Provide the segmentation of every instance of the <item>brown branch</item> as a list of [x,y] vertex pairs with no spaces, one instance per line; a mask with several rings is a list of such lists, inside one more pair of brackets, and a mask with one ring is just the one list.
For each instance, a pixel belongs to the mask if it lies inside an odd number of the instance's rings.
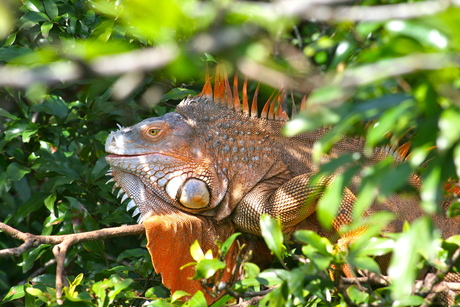
[[268,289],[259,291],[251,292],[243,292],[241,293],[232,291],[231,289],[226,289],[226,292],[230,295],[235,298],[250,298],[264,296],[269,293],[273,291],[277,287],[269,287]]
[[64,265],[67,251],[73,245],[81,242],[99,240],[122,236],[141,234],[145,232],[145,228],[142,224],[136,225],[126,225],[118,227],[107,228],[93,231],[78,233],[63,235],[36,235],[22,232],[10,226],[0,222],[0,230],[14,238],[25,242],[18,247],[0,250],[0,257],[16,256],[17,257],[26,251],[42,244],[54,244],[53,253],[56,259],[57,266],[56,269],[56,295],[58,304],[63,305],[62,294],[62,290],[66,283],[65,274],[65,269]]
[[437,293],[445,292],[450,296],[455,297],[455,294],[451,295],[450,291],[457,291],[460,287],[460,283],[449,283],[443,281],[445,277],[454,266],[460,258],[460,248],[457,249],[449,260],[446,268],[442,270],[438,270],[435,274],[427,274],[423,281],[417,282],[414,289],[419,289],[419,295],[425,296],[425,303],[422,305],[423,307],[430,306],[435,298]]
[[234,307],[243,307],[254,306],[258,305],[258,303],[262,300],[264,296],[255,296],[257,297],[253,297],[247,300],[242,302],[235,305],[231,305]]
[[388,286],[389,284],[388,280],[381,276],[377,276],[376,274],[372,274],[368,276],[357,277],[353,278],[342,277],[341,280],[344,284],[350,285],[351,284],[359,284],[364,283],[368,284],[372,286]]

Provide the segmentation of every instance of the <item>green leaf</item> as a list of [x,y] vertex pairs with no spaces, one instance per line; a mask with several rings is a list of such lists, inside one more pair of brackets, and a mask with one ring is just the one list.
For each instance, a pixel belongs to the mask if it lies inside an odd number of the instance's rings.
[[283,235],[280,222],[275,220],[268,215],[264,214],[260,217],[260,222],[262,235],[268,247],[275,255],[282,262],[282,256],[285,250],[285,246],[283,244]]
[[421,206],[426,213],[430,214],[434,214],[438,209],[437,204],[441,197],[440,185],[441,179],[441,167],[437,164],[426,176],[421,187],[420,195],[422,200]]
[[19,284],[21,285],[18,285],[11,287],[9,291],[3,299],[2,302],[5,303],[24,297],[25,293],[24,291],[25,285],[23,284]]
[[119,254],[117,258],[117,262],[119,262],[126,258],[128,259],[132,259],[134,260],[139,258],[142,257],[148,256],[148,251],[144,248],[134,248],[136,249],[132,249],[126,250],[120,254]]
[[0,108],[0,117],[6,117],[10,119],[14,120],[18,119],[18,117],[10,113],[2,108]]
[[332,259],[332,254],[326,255],[328,254],[318,252],[318,251],[314,246],[310,245],[306,245],[302,247],[302,252],[314,265],[319,271],[328,269],[331,264]]
[[95,164],[91,171],[91,177],[90,177],[92,181],[96,181],[101,178],[107,173],[108,167],[107,161],[105,160],[105,156],[103,156],[98,159]]
[[371,127],[368,131],[366,138],[368,145],[372,147],[378,145],[378,143],[384,140],[389,132],[395,134],[402,130],[405,130],[415,115],[414,108],[415,102],[406,95],[388,95],[374,100],[375,103],[380,103],[383,105],[376,106],[375,111],[377,112],[376,115],[383,111],[384,107],[383,106],[387,107],[395,104],[396,106],[386,111]]
[[41,32],[43,37],[46,38],[48,37],[50,31],[53,27],[53,23],[51,22],[44,22],[41,26]]
[[25,175],[31,172],[30,168],[16,162],[13,162],[7,166],[7,175],[9,179],[10,180],[14,181],[18,181],[22,179]]
[[424,217],[417,220],[412,224],[409,230],[400,235],[396,242],[388,270],[388,274],[393,283],[390,285],[391,291],[391,295],[394,300],[402,300],[410,297],[417,274],[417,270],[420,266],[418,264],[422,256],[425,258],[434,260],[436,251],[439,247],[439,243],[436,237],[433,236],[433,229],[431,221],[428,217]]
[[73,281],[72,283],[71,281],[71,286],[76,286],[80,285],[83,280],[84,276],[84,275],[85,274],[81,273],[77,275]]
[[369,180],[365,180],[361,186],[358,194],[357,199],[353,207],[353,220],[358,220],[362,217],[364,212],[369,208],[375,199],[378,194],[378,189],[374,183]]
[[335,218],[342,203],[343,193],[345,186],[345,176],[342,174],[336,176],[330,185],[325,189],[323,194],[319,200],[317,206],[317,215],[318,219],[322,226],[327,229],[331,229]]
[[40,209],[44,203],[44,201],[48,196],[48,195],[41,193],[39,193],[28,199],[25,204],[18,209],[14,214],[15,221],[17,222],[21,222],[24,218],[28,216],[32,213]]
[[248,262],[246,262],[244,263],[245,277],[248,278],[256,278],[260,273],[260,269],[256,264]]
[[210,306],[213,307],[219,307],[224,306],[228,306],[231,304],[227,304],[235,298],[229,295],[225,295],[221,297]]
[[21,25],[20,30],[25,30],[29,29],[33,27],[41,22],[45,22],[50,21],[49,17],[45,14],[43,13],[33,12],[29,12],[21,17],[19,22]]
[[122,279],[117,276],[113,276],[115,277],[112,277],[114,288],[114,290],[109,292],[109,297],[112,302],[115,300],[118,294],[129,287],[133,282],[133,280],[129,278],[123,279]]
[[17,32],[9,34],[5,41],[4,46],[11,46],[15,43],[17,35]]
[[307,230],[300,230],[295,233],[295,237],[300,241],[304,243],[309,244],[315,248],[318,252],[324,255],[331,255],[333,251],[333,246],[330,241],[326,238],[319,235],[313,231]]
[[56,194],[50,194],[44,201],[44,203],[46,207],[50,212],[54,212],[54,205],[56,201],[57,198]]
[[349,257],[348,259],[349,263],[355,267],[373,272],[377,274],[381,274],[380,267],[374,259],[370,257],[363,256],[360,256],[356,257]]
[[449,149],[460,140],[460,124],[459,126],[460,118],[460,113],[457,109],[451,108],[442,112],[438,122],[439,128],[439,134],[436,141],[437,146],[441,151],[445,151]]
[[24,47],[14,46],[8,46],[10,47],[6,47],[0,48],[0,57],[3,61],[10,62],[14,60],[15,58],[26,55],[30,55],[34,53],[32,49]]
[[43,244],[32,250],[26,255],[24,256],[25,260],[21,263],[23,272],[26,272],[30,270],[33,266],[35,261],[39,258],[45,253],[47,248],[49,248],[49,244]]
[[460,215],[460,202],[456,201],[451,204],[450,205],[447,211],[447,216],[451,218],[455,217]]
[[225,263],[217,259],[202,259],[197,263],[195,271],[194,279],[206,279],[211,277],[219,270],[225,269]]
[[455,235],[453,236],[452,236],[446,239],[445,241],[449,243],[455,244],[459,246],[460,246],[460,235]]
[[163,300],[158,299],[154,299],[156,300],[152,301],[147,305],[147,304],[143,306],[150,307],[169,307],[173,306],[169,303]]
[[361,291],[357,286],[353,285],[346,289],[346,291],[352,302],[359,305],[365,303],[368,299],[370,295],[366,292]]
[[225,257],[230,249],[232,245],[238,236],[242,234],[240,233],[234,233],[223,243],[222,244],[220,248],[222,252],[222,255]]
[[270,269],[262,272],[257,278],[261,285],[272,286],[278,285],[279,284],[284,280],[288,278],[288,273],[286,270],[276,269]]
[[186,302],[183,306],[186,307],[206,307],[208,306],[204,295],[202,291],[197,291],[190,299],[190,300]]
[[182,298],[188,296],[190,296],[190,294],[184,291],[178,290],[179,291],[175,291],[171,296],[171,303],[173,303]]
[[307,113],[303,113],[299,116],[288,122],[286,124],[283,129],[283,134],[286,136],[291,137],[303,132],[310,131],[316,129],[325,125],[334,124],[340,121],[340,117],[335,110],[328,108],[317,108]]
[[398,305],[396,306],[420,306],[426,303],[425,299],[424,298],[419,296],[412,295],[408,297],[400,300],[399,302],[398,300]]
[[44,10],[44,8],[40,0],[26,0],[25,2],[24,0],[24,4],[30,11],[37,12],[43,12]]
[[413,38],[419,42],[427,46],[441,50],[445,49],[448,45],[449,41],[447,37],[443,33],[436,29],[427,26],[418,21],[404,20],[392,20],[385,25],[385,28],[392,33],[405,35]]
[[357,243],[359,244],[358,248],[360,249],[358,253],[370,256],[381,256],[390,253],[394,249],[395,243],[394,239],[387,238],[383,238],[373,237],[369,239],[364,238],[366,242],[359,242],[360,238],[352,244],[352,249],[356,247]]
[[37,288],[27,287],[25,290],[27,293],[39,299],[43,302],[48,302],[48,299],[41,290]]
[[65,101],[59,96],[53,95],[48,95],[50,96],[46,97],[44,103],[40,104],[36,104],[32,106],[31,111],[36,112],[44,112],[51,115],[54,115],[62,119],[63,119],[67,116],[68,112],[68,107]]
[[58,16],[58,7],[55,1],[53,0],[43,0],[44,7],[46,12],[49,17],[53,19]]
[[174,88],[167,93],[162,96],[160,101],[164,102],[170,100],[181,100],[185,98],[190,95],[193,96],[197,95],[198,93],[195,91],[189,89],[183,88]]
[[[327,85],[322,87],[315,89],[308,98],[307,102],[310,106],[310,104],[326,104],[335,101],[341,100],[349,96],[348,90],[335,85]],[[332,113],[324,113],[328,115],[323,118],[328,121],[322,124],[335,123],[341,119]]]
[[205,259],[205,257],[204,253],[201,248],[199,243],[198,240],[195,240],[193,244],[191,245],[190,250],[191,255],[194,260],[198,262],[204,259]]

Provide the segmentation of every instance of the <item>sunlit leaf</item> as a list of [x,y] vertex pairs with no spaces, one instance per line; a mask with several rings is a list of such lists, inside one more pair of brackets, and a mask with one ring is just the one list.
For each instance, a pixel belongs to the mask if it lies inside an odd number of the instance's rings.
[[190,294],[184,291],[179,291],[181,290],[177,291],[176,291],[172,294],[171,298],[171,302],[174,302],[184,297],[185,296],[189,296]]
[[225,268],[225,263],[217,259],[201,259],[196,266],[196,270],[195,274],[194,279],[205,279],[209,278],[215,274],[218,270],[221,270]]
[[226,256],[230,249],[232,245],[239,235],[241,235],[241,233],[234,233],[223,243],[222,244],[220,248],[223,256]]
[[440,118],[438,123],[439,127],[439,134],[436,143],[437,147],[441,150],[447,150],[460,140],[460,125],[458,124],[460,121],[460,111],[453,109],[448,109],[443,111]]
[[306,230],[300,230],[295,233],[295,236],[299,241],[312,245],[316,250],[324,255],[329,255],[333,252],[333,247],[329,240],[326,238],[322,237],[316,233],[312,231]]
[[319,221],[325,228],[329,229],[331,228],[335,218],[342,203],[342,199],[344,191],[345,185],[345,177],[342,175],[337,175],[334,179],[330,185],[326,188],[317,205],[317,216]]
[[448,45],[448,38],[440,31],[431,27],[428,27],[420,22],[407,20],[393,20],[386,24],[385,27],[388,30],[396,34],[400,34],[409,36],[415,39],[419,42],[428,46],[433,47],[437,49],[445,49]]
[[282,255],[285,249],[283,242],[283,234],[281,228],[280,222],[275,220],[268,215],[265,214],[261,216],[260,221],[262,235],[270,250],[274,253],[276,257],[280,260],[282,259]]
[[422,218],[415,221],[411,226],[409,230],[400,235],[396,242],[388,270],[388,274],[392,281],[391,286],[393,299],[400,300],[408,298],[412,292],[414,282],[417,275],[417,263],[421,257],[433,257],[436,249],[436,238],[432,236],[432,226],[429,218]]
[[44,38],[47,38],[51,29],[52,29],[53,25],[53,23],[51,22],[46,22],[41,25],[41,31]]
[[208,306],[206,300],[202,291],[197,291],[190,299],[185,305],[187,307],[204,307]]
[[257,277],[260,273],[260,269],[256,264],[248,262],[244,263],[245,276],[248,278],[253,278]]
[[352,302],[357,303],[355,304],[360,304],[364,303],[368,299],[370,295],[368,293],[364,292],[354,285],[352,285],[346,289],[346,291],[350,298]]
[[190,250],[191,255],[194,260],[198,262],[206,258],[205,257],[203,250],[202,250],[198,241],[199,240],[195,240],[193,244],[191,245]]
[[22,285],[18,285],[11,287],[9,291],[3,299],[2,302],[5,303],[24,297],[25,293],[24,292],[25,285],[21,284]]

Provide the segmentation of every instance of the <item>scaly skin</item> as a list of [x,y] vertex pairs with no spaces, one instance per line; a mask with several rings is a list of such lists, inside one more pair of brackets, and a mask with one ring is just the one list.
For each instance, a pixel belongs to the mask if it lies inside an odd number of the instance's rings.
[[[181,266],[193,261],[189,255],[189,246],[197,239],[204,250],[216,250],[215,240],[224,240],[237,231],[245,233],[239,240],[250,244],[251,248],[258,251],[259,263],[271,258],[260,237],[259,218],[264,212],[282,220],[285,233],[289,236],[299,229],[310,229],[328,237],[335,234],[322,229],[315,218],[316,203],[334,176],[323,178],[315,185],[308,185],[312,175],[317,171],[312,159],[312,145],[327,131],[323,129],[289,138],[283,136],[280,132],[287,118],[280,108],[276,113],[273,107],[276,99],[269,101],[259,117],[255,111],[250,111],[244,94],[242,108],[235,96],[235,85],[233,95],[226,80],[217,73],[213,97],[208,82],[200,95],[186,99],[179,104],[175,112],[156,118],[147,119],[133,126],[111,133],[106,142],[107,160],[110,165],[113,178],[140,211],[142,221],[146,227],[148,246],[156,271],[162,274],[164,284],[173,291],[184,290],[190,293],[201,289],[200,282],[188,279],[194,274],[190,266],[184,271],[179,271]],[[406,220],[411,221],[421,215],[417,199],[394,196],[386,202],[374,205],[368,213],[378,210],[388,210],[398,213],[398,219],[388,226],[388,231],[398,231]],[[353,186],[344,190],[341,209],[333,224],[336,231],[343,225],[351,222],[351,212],[355,199]],[[364,140],[354,138],[344,138],[333,147],[329,156],[324,156],[322,163],[343,153],[355,152],[363,154]],[[446,217],[434,217],[437,223],[447,236],[459,233],[459,221],[449,222],[452,226],[446,227]],[[374,163],[394,153],[385,149],[375,149],[372,157],[368,158],[363,164]],[[227,258],[228,269],[223,280],[229,280],[234,262],[235,251],[231,250]],[[358,236],[358,232],[341,234],[339,244],[344,246]],[[419,179],[415,176],[409,180],[415,188],[420,187]],[[354,185],[360,184],[357,177]]]

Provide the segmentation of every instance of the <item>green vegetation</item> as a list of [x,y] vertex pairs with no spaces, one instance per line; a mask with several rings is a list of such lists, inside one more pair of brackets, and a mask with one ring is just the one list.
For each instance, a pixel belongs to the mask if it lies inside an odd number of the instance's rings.
[[[285,132],[289,135],[327,125],[335,127],[314,147],[317,158],[344,134],[364,134],[369,148],[379,145],[394,147],[410,139],[412,146],[409,158],[396,166],[387,160],[365,169],[354,216],[358,217],[376,199],[404,189],[406,177],[412,172],[420,173],[424,181],[421,206],[428,215],[437,211],[448,181],[459,179],[460,168],[460,8],[442,1],[408,2],[393,0],[364,0],[351,6],[324,1],[285,1],[275,2],[172,0],[93,0],[8,0],[0,2],[0,220],[21,231],[41,235],[58,235],[82,232],[135,223],[107,183],[104,144],[107,134],[119,125],[127,126],[146,118],[172,111],[182,98],[200,91],[207,63],[215,59],[229,63],[229,68],[262,83],[263,95],[270,95],[270,87],[292,87],[297,100],[308,93],[309,110],[290,122]],[[304,231],[296,235],[306,245],[298,250],[284,244],[276,222],[267,218],[262,221],[266,240],[277,259],[271,268],[264,271],[246,260],[242,263],[246,278],[233,284],[220,286],[217,277],[224,264],[219,258],[212,259],[195,244],[192,249],[197,265],[197,276],[209,279],[215,291],[228,290],[214,306],[232,303],[232,297],[264,291],[266,286],[277,286],[259,302],[264,306],[325,306],[373,304],[377,306],[407,306],[428,304],[424,299],[433,289],[429,286],[412,292],[418,273],[426,263],[444,273],[452,268],[451,257],[460,245],[460,236],[442,241],[428,217],[421,218],[400,233],[384,238],[377,236],[390,216],[381,214],[370,219],[377,222],[347,252],[339,251],[334,244],[312,232]],[[206,306],[203,294],[197,292],[189,302],[180,301],[181,293],[169,294],[153,271],[143,235],[74,244],[66,253],[65,268],[68,284],[63,293],[64,306],[140,306],[147,301],[152,306]],[[0,258],[0,300],[11,306],[55,306],[58,302],[55,283],[56,263],[52,245],[44,243],[16,256]],[[366,281],[356,284],[333,276],[328,269],[332,265],[337,269],[346,264],[352,268],[382,273],[372,257],[393,252],[388,274],[393,283],[371,289]],[[342,190],[332,187],[319,204],[318,219],[329,228],[338,209]],[[0,249],[18,247],[22,242],[0,232]],[[357,158],[345,155],[322,169],[326,172]],[[338,182],[346,182],[356,170],[352,169],[339,177]],[[449,211],[452,216],[459,214],[459,204],[454,202]],[[371,122],[363,131],[362,122]],[[230,241],[223,245],[224,254]]]

